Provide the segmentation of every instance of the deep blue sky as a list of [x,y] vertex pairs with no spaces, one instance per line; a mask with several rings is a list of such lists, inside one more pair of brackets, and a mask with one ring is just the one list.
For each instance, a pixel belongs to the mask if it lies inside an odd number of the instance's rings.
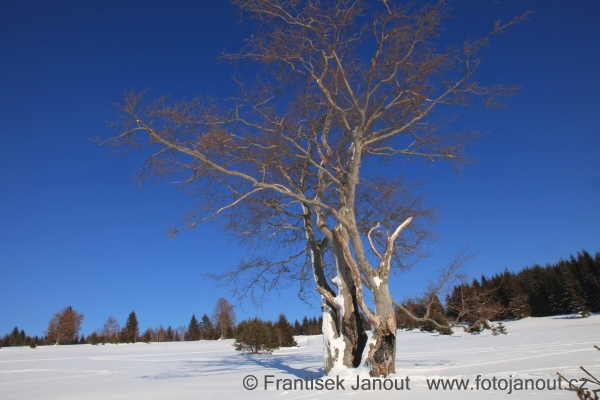
[[[110,135],[105,121],[116,118],[112,104],[120,101],[125,90],[151,88],[151,95],[172,94],[175,99],[205,93],[221,97],[233,94],[232,67],[215,62],[221,49],[238,50],[252,25],[239,23],[239,13],[224,1],[105,1],[98,2],[38,1],[3,2],[0,23],[0,335],[17,325],[30,334],[42,334],[52,314],[68,304],[85,314],[83,333],[89,334],[113,315],[123,324],[129,311],[135,309],[142,327],[187,325],[191,314],[211,314],[218,296],[227,296],[227,289],[216,289],[200,273],[228,268],[244,256],[244,249],[228,243],[219,226],[210,224],[169,240],[163,230],[180,217],[193,200],[167,186],[137,188],[132,179],[140,165],[139,157],[108,158],[107,149],[89,142],[91,137]],[[536,10],[531,20],[512,29],[504,36],[493,38],[478,77],[483,82],[523,85],[519,95],[508,100],[506,110],[464,110],[454,128],[473,127],[491,132],[468,150],[479,162],[466,167],[459,180],[447,165],[411,166],[411,173],[428,181],[424,188],[430,205],[440,206],[442,220],[435,227],[441,242],[429,249],[435,255],[414,267],[410,273],[393,278],[392,291],[398,298],[424,289],[425,280],[465,243],[480,253],[466,270],[472,277],[553,262],[582,250],[600,251],[600,3],[595,0],[564,1],[560,0],[469,0],[453,4],[455,18],[447,24],[445,41],[461,43],[465,37],[481,37],[496,19],[508,19],[529,9]],[[280,297],[272,295],[262,311],[245,304],[237,310],[239,320],[251,314],[273,319],[282,310],[292,319],[319,313],[298,300],[293,289]]]

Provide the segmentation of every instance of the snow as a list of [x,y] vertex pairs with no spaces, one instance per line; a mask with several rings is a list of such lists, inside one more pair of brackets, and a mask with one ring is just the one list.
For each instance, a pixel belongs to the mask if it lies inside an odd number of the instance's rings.
[[[323,328],[324,334],[318,336],[319,338],[317,341],[320,345],[323,352],[323,359],[328,358],[328,349],[322,346],[323,340],[328,341],[332,355],[338,354],[339,356],[336,358],[331,371],[334,374],[344,370],[346,368],[343,364],[343,356],[345,349],[344,339],[342,336],[335,338],[331,327],[332,325],[332,316],[328,313],[323,313]],[[318,374],[313,375],[323,375],[323,369],[322,367]]]
[[[324,359],[328,358],[328,352],[331,352],[332,356],[338,355],[331,369],[330,374],[334,374],[338,373],[346,368],[343,363],[343,353],[344,355],[346,345],[342,336],[335,338],[335,333],[332,328],[332,316],[328,313],[323,313],[323,334],[321,340],[329,343],[329,348],[323,347]],[[339,314],[344,316],[344,299],[338,289],[338,294],[334,299],[334,304],[336,307]],[[336,259],[336,269],[338,273],[332,280],[333,284],[340,288],[342,283],[339,273],[338,265]],[[326,299],[322,299],[323,304]],[[321,307],[325,307],[324,303]]]
[[[338,287],[342,286],[341,285],[341,280],[339,276],[340,275],[336,275],[333,279],[332,277],[332,283]],[[337,265],[336,266],[337,268]]]
[[376,275],[373,279],[377,288],[379,288],[379,287],[382,282],[382,280],[377,276]]
[[[600,352],[592,347],[600,344],[600,315],[584,319],[565,316],[557,316],[504,322],[509,335],[492,336],[489,331],[473,336],[457,330],[455,335],[445,336],[417,331],[399,331],[396,361],[396,375],[391,377],[399,385],[409,378],[409,389],[373,391],[350,389],[356,385],[356,377],[349,374],[332,378],[338,380],[345,379],[344,390],[302,390],[276,389],[274,384],[264,391],[265,374],[268,380],[284,379],[315,379],[323,375],[322,336],[297,336],[299,348],[282,348],[271,355],[253,356],[241,355],[232,348],[233,340],[164,343],[107,345],[43,346],[36,348],[0,348],[0,398],[5,399],[192,399],[209,398],[232,399],[236,398],[253,399],[271,398],[284,399],[325,399],[349,396],[364,398],[375,396],[382,399],[413,398],[475,399],[484,398],[507,399],[507,390],[471,390],[478,374],[483,379],[555,379],[558,371],[570,378],[581,378],[580,364],[600,376]],[[432,392],[428,389],[426,379],[469,378],[469,390],[451,390]],[[556,390],[513,391],[509,399],[546,398],[577,399],[573,393]],[[241,384],[246,375],[254,375],[260,384],[255,390],[247,391]],[[363,370],[359,378],[374,384]]]

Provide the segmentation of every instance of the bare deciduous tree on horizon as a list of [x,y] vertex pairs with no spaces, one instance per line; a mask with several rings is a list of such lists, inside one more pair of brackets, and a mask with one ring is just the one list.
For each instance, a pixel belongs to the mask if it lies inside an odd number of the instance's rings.
[[213,320],[214,326],[221,340],[228,338],[228,334],[233,334],[233,330],[235,329],[236,318],[234,309],[227,299],[222,297],[218,299],[213,312]]
[[102,330],[100,334],[104,336],[106,340],[112,343],[119,343],[119,335],[121,330],[120,325],[114,316],[110,316],[107,321],[104,325]]

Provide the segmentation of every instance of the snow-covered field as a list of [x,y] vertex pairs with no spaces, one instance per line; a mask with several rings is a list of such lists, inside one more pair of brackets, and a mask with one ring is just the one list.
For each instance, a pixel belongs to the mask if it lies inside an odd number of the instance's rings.
[[[333,377],[333,381],[344,379],[343,390],[336,383],[332,390],[317,390],[313,380],[313,390],[289,390],[282,386],[294,379],[316,379],[322,376],[322,336],[298,336],[299,347],[282,349],[269,356],[244,356],[233,350],[233,340],[119,345],[46,346],[35,348],[0,348],[0,399],[9,399],[218,399],[244,398],[311,399],[337,398],[341,396],[389,398],[507,398],[509,388],[483,390],[490,385],[514,385],[509,398],[550,398],[577,399],[572,392],[557,390],[514,390],[519,380],[532,379],[527,384],[535,383],[539,386],[555,379],[557,370],[572,378],[580,378],[583,374],[579,369],[580,364],[600,376],[600,353],[592,345],[600,345],[600,315],[584,319],[559,316],[506,322],[508,336],[492,336],[489,331],[473,336],[457,331],[454,336],[444,336],[416,331],[398,331],[397,372],[385,385],[404,386],[403,390],[376,390],[356,389],[357,376]],[[426,380],[449,379],[469,379],[467,390],[429,390]],[[250,374],[258,379],[258,388],[246,391],[242,382]],[[361,385],[376,384],[363,373]],[[275,382],[264,389],[265,379]],[[475,380],[481,374],[478,391]],[[281,379],[279,390],[275,387],[277,379]]]

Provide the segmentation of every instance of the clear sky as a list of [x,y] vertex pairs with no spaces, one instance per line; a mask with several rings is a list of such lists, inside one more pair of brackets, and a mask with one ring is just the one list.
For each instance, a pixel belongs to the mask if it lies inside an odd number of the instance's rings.
[[[192,314],[211,314],[218,297],[228,297],[227,288],[215,288],[201,273],[223,270],[242,259],[246,250],[228,242],[219,225],[211,224],[178,235],[173,242],[166,237],[165,228],[178,220],[194,200],[166,185],[138,187],[132,180],[142,161],[136,155],[122,159],[108,157],[108,149],[89,142],[91,137],[110,135],[105,121],[115,119],[114,103],[120,102],[124,91],[151,88],[150,95],[171,94],[175,99],[208,93],[221,98],[235,93],[230,74],[245,72],[215,60],[223,48],[236,51],[253,27],[226,1],[23,1],[3,2],[0,17],[0,336],[17,325],[31,335],[41,335],[53,313],[68,305],[85,314],[83,333],[88,334],[102,325],[111,314],[123,325],[129,311],[135,310],[142,327],[187,325]],[[411,166],[414,175],[426,181],[427,204],[439,206],[442,219],[435,227],[440,242],[429,249],[434,256],[415,266],[408,274],[393,277],[392,292],[398,298],[423,290],[428,277],[465,243],[480,252],[466,270],[472,277],[557,261],[583,249],[593,253],[600,249],[600,2],[593,0],[564,1],[560,0],[463,0],[453,3],[454,19],[448,22],[444,42],[458,42],[483,35],[497,18],[505,21],[528,10],[535,10],[531,20],[509,30],[506,36],[493,37],[477,79],[485,83],[522,84],[519,95],[509,99],[504,110],[484,110],[479,107],[461,111],[455,129],[472,127],[491,132],[468,150],[479,161],[463,170],[459,179],[447,165]],[[280,295],[272,294],[261,311],[244,302],[237,309],[238,319],[256,315],[272,319],[284,311],[290,319],[319,314],[317,297],[311,308],[296,298],[294,288]]]

